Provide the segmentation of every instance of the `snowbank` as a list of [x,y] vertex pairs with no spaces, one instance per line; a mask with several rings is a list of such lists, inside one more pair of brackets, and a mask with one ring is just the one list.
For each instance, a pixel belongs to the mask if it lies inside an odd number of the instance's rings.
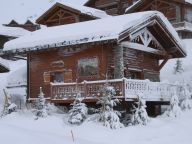
[[[186,112],[176,119],[164,117],[159,117],[151,120],[147,126],[132,126],[116,130],[112,130],[101,125],[97,123],[91,122],[86,122],[79,126],[71,126],[64,122],[67,118],[66,115],[60,114],[49,116],[44,119],[40,119],[35,121],[31,113],[14,113],[5,117],[2,119],[0,119],[0,133],[1,137],[0,142],[2,143],[11,144],[15,143],[24,144],[45,144],[52,144],[54,143],[59,144],[63,143],[72,144],[76,143],[77,144],[121,144],[125,143],[134,144],[181,144],[190,144],[191,140],[192,126],[191,127],[192,115],[192,111]],[[72,132],[74,136],[74,143],[72,137]]]

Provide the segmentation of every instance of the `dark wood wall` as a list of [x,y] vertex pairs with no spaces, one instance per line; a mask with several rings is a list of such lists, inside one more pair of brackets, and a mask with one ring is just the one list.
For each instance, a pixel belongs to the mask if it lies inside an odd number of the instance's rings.
[[[30,84],[29,88],[29,92],[30,98],[32,98],[37,97],[37,96],[39,92],[39,87],[43,87],[46,97],[50,97],[50,87],[49,83],[44,83],[44,72],[58,71],[60,70],[67,71],[71,70],[72,72],[72,82],[76,82],[76,79],[80,82],[84,80],[98,80],[105,79],[105,75],[107,70],[107,64],[108,54],[110,53],[111,49],[112,48],[107,45],[90,45],[89,48],[83,51],[73,54],[71,54],[68,56],[65,55],[66,51],[64,49],[54,50],[55,51],[40,52],[32,53],[28,55],[29,65],[29,84]],[[98,69],[99,73],[97,76],[91,77],[80,77],[78,76],[77,67],[77,61],[82,58],[91,58],[96,56],[99,60],[99,65]],[[61,59],[64,63],[64,67],[53,67],[52,68],[51,63],[55,61],[60,61]]]
[[[45,82],[45,74],[62,71],[64,74],[67,81],[64,80],[64,82],[74,82],[78,81],[79,82],[86,80],[90,81],[106,79],[106,74],[110,79],[114,79],[114,65],[115,61],[114,57],[114,45],[110,44],[103,44],[99,45],[82,46],[83,50],[79,52],[74,52],[79,47],[70,49],[67,48],[41,52],[36,52],[28,54],[29,70],[29,92],[30,98],[36,98],[39,92],[39,87],[43,87],[46,97],[50,96],[50,80],[47,82]],[[140,74],[134,78],[140,79],[144,79],[146,74],[149,72],[156,75],[153,76],[157,77],[159,76],[158,63],[158,58],[150,54],[145,53],[131,49],[125,48],[124,51],[124,57],[123,55],[125,69],[124,74],[125,72],[125,77],[130,78],[131,74]],[[77,64],[78,60],[86,58],[95,58],[95,57],[99,59],[98,70],[98,74],[94,76],[78,76],[78,69]],[[54,66],[51,64],[58,61],[62,61],[64,62],[63,66]],[[72,72],[71,79],[70,81],[68,77],[70,77],[70,72]],[[72,49],[75,50],[72,53]],[[139,73],[138,72],[139,69]]]
[[129,6],[131,6],[133,3],[134,2],[138,0],[93,0],[89,2],[85,5],[87,6],[103,10],[107,12],[107,13],[111,15],[115,15],[124,14],[125,13],[125,9]]

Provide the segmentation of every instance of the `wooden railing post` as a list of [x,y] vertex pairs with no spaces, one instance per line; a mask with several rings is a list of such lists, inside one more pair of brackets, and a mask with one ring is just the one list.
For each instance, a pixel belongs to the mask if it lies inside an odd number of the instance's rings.
[[84,98],[88,97],[87,96],[87,86],[86,81],[83,81],[84,93]]

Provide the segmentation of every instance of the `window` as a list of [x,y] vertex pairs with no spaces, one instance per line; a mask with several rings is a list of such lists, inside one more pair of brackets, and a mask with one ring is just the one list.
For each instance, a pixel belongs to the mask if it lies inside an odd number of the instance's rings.
[[56,83],[60,82],[64,82],[64,73],[62,72],[56,72],[52,73],[53,82]]
[[86,58],[78,60],[78,75],[81,76],[94,76],[98,75],[98,58],[94,57],[96,58]]

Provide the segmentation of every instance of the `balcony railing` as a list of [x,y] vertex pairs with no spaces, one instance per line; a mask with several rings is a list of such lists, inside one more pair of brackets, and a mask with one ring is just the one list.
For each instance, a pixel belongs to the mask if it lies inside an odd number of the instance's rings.
[[82,98],[87,99],[98,99],[98,97],[102,96],[102,90],[105,84],[108,83],[108,85],[113,86],[116,92],[115,98],[122,98],[128,101],[136,99],[138,94],[142,93],[144,98],[148,101],[169,101],[171,97],[175,92],[179,93],[182,86],[178,85],[171,84],[158,82],[151,82],[148,80],[133,80],[124,78],[122,79],[105,80],[97,81],[85,81],[81,83],[51,83],[51,99],[54,100],[68,100],[73,99],[77,96],[77,92],[80,93]]
[[188,30],[192,30],[192,23],[186,21],[182,21],[184,22],[173,23],[174,28],[177,30],[183,30],[184,29]]

